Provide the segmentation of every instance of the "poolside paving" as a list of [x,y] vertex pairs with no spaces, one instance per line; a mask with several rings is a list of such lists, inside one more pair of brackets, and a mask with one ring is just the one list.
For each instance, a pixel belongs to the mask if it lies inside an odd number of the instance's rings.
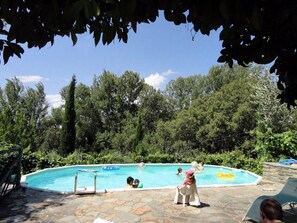
[[[14,192],[11,196],[0,201],[0,222],[6,223],[23,222],[35,222],[56,223],[54,222],[93,223],[96,218],[105,219],[117,223],[174,223],[176,222],[189,223],[199,222],[204,223],[236,223],[241,221],[246,211],[252,202],[260,195],[273,195],[279,192],[283,185],[267,184],[253,186],[221,187],[214,187],[198,188],[199,193],[202,204],[200,208],[189,206],[184,207],[173,203],[175,193],[175,189],[149,190],[136,190],[101,193],[93,195],[63,195],[51,192],[47,192],[28,189],[25,192],[21,190]],[[297,217],[286,213],[285,222],[290,223],[297,223]]]

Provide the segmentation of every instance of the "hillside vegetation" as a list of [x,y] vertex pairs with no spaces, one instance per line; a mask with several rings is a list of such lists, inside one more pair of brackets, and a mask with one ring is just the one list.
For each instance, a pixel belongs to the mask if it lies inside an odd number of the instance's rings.
[[[138,73],[127,71],[119,76],[107,71],[99,75],[95,75],[91,87],[77,82],[74,76],[70,85],[61,89],[61,94],[66,104],[49,112],[49,106],[46,101],[43,85],[39,82],[35,88],[25,88],[18,79],[7,80],[6,86],[0,90],[0,141],[4,144],[18,145],[24,148],[23,161],[23,174],[39,169],[56,166],[79,164],[125,163],[151,162],[164,163],[203,161],[207,164],[217,164],[250,170],[257,173],[261,173],[263,161],[277,161],[282,158],[297,157],[296,110],[288,110],[286,106],[279,104],[277,97],[279,91],[276,87],[275,79],[261,66],[252,66],[245,68],[236,65],[232,70],[226,66],[215,66],[210,69],[207,75],[195,75],[170,81],[164,90],[157,90],[145,83]],[[75,134],[73,138],[69,137],[68,133]]]

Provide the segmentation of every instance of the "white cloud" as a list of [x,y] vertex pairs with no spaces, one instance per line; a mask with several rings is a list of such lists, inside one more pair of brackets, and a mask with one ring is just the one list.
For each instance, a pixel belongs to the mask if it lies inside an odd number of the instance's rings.
[[35,75],[29,75],[25,76],[15,76],[23,83],[25,83],[38,82],[44,79],[43,77]]
[[158,73],[154,73],[156,74],[151,74],[151,75],[145,78],[145,83],[146,83],[152,86],[157,89],[159,89],[164,82],[165,82],[166,78]]
[[170,69],[161,73],[163,74],[162,75],[166,76],[177,73],[175,72]]
[[48,102],[52,108],[56,108],[64,104],[64,100],[63,102],[62,98],[60,94],[55,94],[53,95],[46,95],[46,98]]
[[152,74],[145,78],[145,82],[150,85],[157,89],[160,89],[163,84],[167,81],[167,77],[165,77],[174,74],[178,73],[170,69],[168,69],[168,70],[161,73],[161,74],[157,72],[157,73]]

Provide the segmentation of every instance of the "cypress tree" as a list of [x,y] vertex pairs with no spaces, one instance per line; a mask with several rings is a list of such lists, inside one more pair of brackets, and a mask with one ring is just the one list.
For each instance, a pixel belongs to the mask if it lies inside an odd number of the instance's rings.
[[66,96],[65,107],[64,120],[63,118],[61,137],[61,151],[60,149],[61,155],[65,156],[75,151],[75,146],[76,133],[75,124],[76,115],[75,110],[75,91],[76,79],[75,75],[73,75],[72,80],[69,86],[67,95]]

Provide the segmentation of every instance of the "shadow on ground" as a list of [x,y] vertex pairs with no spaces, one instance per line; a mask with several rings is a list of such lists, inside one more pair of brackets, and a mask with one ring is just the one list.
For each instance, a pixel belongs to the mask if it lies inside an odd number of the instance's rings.
[[55,207],[59,206],[63,206],[63,200],[66,195],[62,195],[58,193],[50,192],[44,192],[40,193],[40,191],[31,189],[21,190],[23,189],[18,189],[9,196],[4,198],[0,203],[0,220],[5,220],[6,223],[21,222],[28,220],[28,219],[33,220],[32,214],[43,210],[50,206],[54,206]]

